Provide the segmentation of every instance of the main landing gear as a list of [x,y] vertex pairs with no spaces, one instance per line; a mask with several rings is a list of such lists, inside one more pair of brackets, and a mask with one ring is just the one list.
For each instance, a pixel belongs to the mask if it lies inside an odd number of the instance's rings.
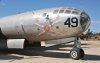
[[70,51],[70,57],[75,60],[78,60],[84,57],[85,54],[83,49],[82,49],[80,45],[81,45],[79,41],[77,40],[79,40],[78,36],[75,40],[73,49]]

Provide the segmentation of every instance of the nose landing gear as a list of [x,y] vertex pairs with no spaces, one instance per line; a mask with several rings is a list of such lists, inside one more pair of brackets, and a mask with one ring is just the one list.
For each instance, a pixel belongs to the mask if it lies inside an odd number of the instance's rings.
[[78,39],[80,38],[76,38],[73,49],[70,51],[70,57],[75,60],[78,60],[84,57],[85,54],[83,49],[82,49],[80,45],[81,45],[79,41],[78,43]]

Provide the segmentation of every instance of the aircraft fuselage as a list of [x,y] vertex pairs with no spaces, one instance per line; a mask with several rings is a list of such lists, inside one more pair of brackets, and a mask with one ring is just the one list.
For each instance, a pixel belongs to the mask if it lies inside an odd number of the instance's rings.
[[[3,18],[1,18],[0,23],[0,27],[3,35],[7,37],[7,38],[16,39],[24,39],[24,38],[31,41],[42,41],[54,39],[66,38],[67,37],[77,36],[84,32],[87,29],[83,29],[82,27],[80,15],[81,15],[82,11],[71,9],[69,9],[65,8],[67,9],[57,8],[61,10],[58,10],[58,13],[54,12],[58,9],[53,8],[55,9],[48,9],[36,11],[28,12],[20,14],[10,16]],[[71,13],[75,11],[76,11],[79,13],[77,14]],[[70,13],[66,13],[67,10],[70,10]],[[89,24],[86,25],[85,23],[86,26],[82,26],[85,27],[89,25]],[[60,11],[62,10],[63,12]]]

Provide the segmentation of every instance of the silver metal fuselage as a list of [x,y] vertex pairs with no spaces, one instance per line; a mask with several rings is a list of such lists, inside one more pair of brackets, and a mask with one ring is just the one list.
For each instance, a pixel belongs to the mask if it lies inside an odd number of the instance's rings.
[[[55,10],[49,9],[46,10],[48,11],[44,10],[36,11],[32,12],[28,12],[24,13],[11,16],[10,16],[3,18],[0,19],[0,27],[3,34],[9,39],[9,38],[14,39],[12,38],[17,39],[26,39],[32,42],[37,41],[42,41],[56,39],[65,38],[74,36],[78,36],[86,30],[87,29],[83,29],[80,23],[80,17],[81,11],[79,15],[71,14],[72,13],[68,14],[62,13],[53,14],[53,11]],[[78,26],[76,27],[69,27],[66,25],[64,25],[65,21],[70,17],[70,18],[74,17],[78,18]],[[73,25],[75,24],[73,23],[72,23]]]

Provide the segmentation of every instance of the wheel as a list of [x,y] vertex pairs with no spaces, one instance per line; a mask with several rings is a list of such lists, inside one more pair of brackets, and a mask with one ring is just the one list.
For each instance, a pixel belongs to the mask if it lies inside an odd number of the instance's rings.
[[80,49],[81,56],[79,57],[82,58],[83,58],[85,54],[83,49]]
[[75,60],[78,60],[84,57],[84,53],[83,49],[77,48],[73,48],[70,52],[70,57]]
[[80,49],[78,48],[73,48],[70,52],[70,57],[75,60],[76,60],[80,59],[81,53],[80,54]]

